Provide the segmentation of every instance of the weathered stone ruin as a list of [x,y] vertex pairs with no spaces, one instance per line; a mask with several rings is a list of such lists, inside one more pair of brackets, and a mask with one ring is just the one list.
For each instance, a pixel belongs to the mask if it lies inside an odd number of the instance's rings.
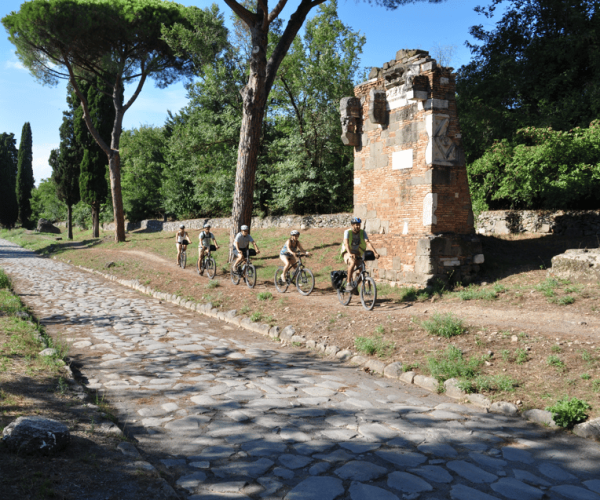
[[381,256],[380,260],[370,264],[372,275],[379,280],[395,283],[431,284],[437,279],[467,282],[478,270],[483,258],[480,242],[475,234],[473,216],[455,100],[455,82],[452,68],[439,67],[426,51],[419,50],[399,50],[395,59],[371,70],[368,81],[355,88],[355,96],[342,99],[340,105],[344,144],[354,147],[354,214],[366,221],[365,229]]

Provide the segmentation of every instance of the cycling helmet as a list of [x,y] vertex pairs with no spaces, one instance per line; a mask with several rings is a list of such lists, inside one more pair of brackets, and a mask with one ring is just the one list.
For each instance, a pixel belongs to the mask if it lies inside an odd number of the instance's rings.
[[245,231],[243,230],[248,231],[249,229],[250,228],[246,225],[242,225],[240,229],[242,230],[240,231]]
[[181,224],[179,227],[180,229],[184,229],[185,227],[185,225]]
[[203,227],[204,228],[211,228],[211,227],[210,223],[205,223]]
[[359,218],[356,217],[351,219],[351,224],[361,224],[361,222],[362,222],[360,218]]
[[292,236],[298,236],[300,235],[299,231],[295,230],[292,230],[290,234]]

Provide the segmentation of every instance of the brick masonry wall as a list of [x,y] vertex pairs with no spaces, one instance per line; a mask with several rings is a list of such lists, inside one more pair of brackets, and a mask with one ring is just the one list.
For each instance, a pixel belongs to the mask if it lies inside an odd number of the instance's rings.
[[[360,145],[355,146],[355,168],[354,213],[366,221],[365,228],[382,258],[371,265],[373,277],[392,282],[430,282],[433,278],[449,274],[450,268],[469,266],[468,272],[472,274],[473,255],[467,255],[474,247],[463,250],[463,241],[470,242],[474,233],[473,217],[455,100],[455,79],[450,69],[440,67],[423,51],[399,51],[394,60],[372,70],[369,81],[354,88],[362,107],[362,120],[359,126]],[[449,235],[449,245],[443,244],[443,253],[419,255],[419,240]],[[387,112],[383,121],[371,108],[378,105],[376,91],[385,94]]]

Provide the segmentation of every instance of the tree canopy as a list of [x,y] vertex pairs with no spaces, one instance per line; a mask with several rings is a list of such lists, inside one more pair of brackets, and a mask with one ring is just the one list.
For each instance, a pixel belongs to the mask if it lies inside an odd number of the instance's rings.
[[[556,130],[569,130],[575,127],[587,127],[591,121],[600,115],[600,0],[508,0],[508,7],[492,30],[487,30],[481,25],[472,27],[470,31],[477,43],[470,45],[473,56],[472,61],[460,69],[457,76],[457,102],[467,159],[469,163],[480,157],[496,140],[511,139],[518,129],[526,127],[551,127]],[[476,9],[490,20],[503,0],[493,0],[489,7]]]
[[30,202],[31,192],[35,185],[33,171],[32,133],[30,123],[26,122],[23,126],[21,136],[18,154],[18,159],[16,183],[16,194],[18,209],[18,218],[24,228],[30,226],[30,220],[32,212]]
[[[2,19],[19,58],[41,83],[54,84],[61,78],[68,78],[82,104],[86,125],[108,158],[115,220],[115,240],[124,241],[125,236],[120,177],[119,145],[123,116],[136,100],[147,78],[152,78],[161,89],[182,77],[191,76],[193,67],[201,60],[212,59],[225,41],[226,31],[215,8],[203,10],[160,0],[31,0],[22,4],[20,10],[12,13]],[[91,120],[87,97],[79,88],[79,82],[84,79],[93,85],[98,77],[111,91],[116,116],[110,138],[101,136]],[[173,50],[163,38],[163,34],[177,38],[180,30],[188,27],[193,32],[195,40],[193,56],[181,49]],[[122,90],[126,84],[135,82],[135,88],[128,100],[121,101]],[[195,21],[194,27],[190,23],[190,19]]]

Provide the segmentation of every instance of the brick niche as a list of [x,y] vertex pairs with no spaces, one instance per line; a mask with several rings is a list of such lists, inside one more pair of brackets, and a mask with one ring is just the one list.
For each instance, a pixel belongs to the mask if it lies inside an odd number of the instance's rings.
[[355,87],[355,96],[342,99],[340,105],[344,144],[354,147],[354,214],[363,219],[368,236],[382,257],[377,261],[369,263],[371,274],[380,281],[428,285],[439,279],[467,282],[474,276],[483,260],[481,244],[475,233],[472,209],[455,100],[455,77],[451,68],[440,67],[424,50],[399,50],[395,59],[371,70],[368,81]]

